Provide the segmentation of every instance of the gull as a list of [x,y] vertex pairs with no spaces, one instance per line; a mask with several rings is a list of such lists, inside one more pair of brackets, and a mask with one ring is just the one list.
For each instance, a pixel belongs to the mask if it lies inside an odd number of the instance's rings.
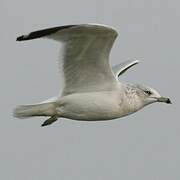
[[119,77],[130,68],[138,63],[138,60],[129,60],[121,63],[113,67],[110,66],[109,57],[112,46],[118,34],[116,30],[110,26],[98,24],[81,24],[77,25],[68,25],[50,28],[32,32],[26,35],[19,36],[16,41],[24,41],[39,38],[47,38],[60,42],[64,48],[59,59],[59,67],[63,81],[62,92],[57,96],[40,103],[29,105],[21,105],[14,109],[14,116],[18,118],[27,118],[35,116],[44,116],[49,118],[40,126],[46,126],[51,124],[58,120],[59,117],[83,121],[97,121],[110,120],[126,116],[138,111],[147,105],[157,102],[171,103],[170,99],[162,96],[154,89],[144,85],[136,84],[123,83],[119,81]]

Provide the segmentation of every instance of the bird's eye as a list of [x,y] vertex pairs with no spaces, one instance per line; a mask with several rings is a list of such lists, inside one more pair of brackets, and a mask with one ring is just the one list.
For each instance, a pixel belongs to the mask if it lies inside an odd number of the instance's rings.
[[151,91],[147,90],[145,91],[144,91],[147,95],[151,95],[153,93]]

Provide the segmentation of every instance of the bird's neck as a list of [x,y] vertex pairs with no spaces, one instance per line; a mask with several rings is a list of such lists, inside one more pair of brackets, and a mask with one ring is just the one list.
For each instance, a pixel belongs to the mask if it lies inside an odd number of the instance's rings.
[[137,93],[137,91],[135,87],[135,86],[128,84],[126,85],[125,85],[124,89],[125,95],[125,99],[127,106],[129,110],[129,111],[134,112],[135,112],[142,108],[143,106],[144,108],[144,106],[140,98]]

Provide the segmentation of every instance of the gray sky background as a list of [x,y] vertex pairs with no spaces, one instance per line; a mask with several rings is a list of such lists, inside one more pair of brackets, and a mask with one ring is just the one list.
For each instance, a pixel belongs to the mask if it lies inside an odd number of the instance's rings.
[[[180,66],[179,55],[180,40],[179,36],[180,28],[180,4],[178,0],[119,0],[103,1],[91,0],[87,1],[83,0],[56,0],[52,1],[36,0],[27,1],[23,0],[0,0],[0,20],[1,24],[0,31],[0,64],[1,99],[0,103],[1,109],[0,144],[0,179],[7,180],[76,180],[145,180],[180,180],[180,145],[179,141],[180,135],[180,126],[179,115],[180,99],[179,70]],[[57,94],[59,90],[59,76],[56,62],[58,54],[58,44],[52,41],[44,40],[37,40],[21,43],[15,41],[16,36],[43,28],[67,24],[84,23],[90,22],[101,23],[114,26],[119,31],[120,35],[117,39],[111,54],[112,65],[132,58],[141,60],[140,64],[131,69],[122,76],[120,80],[138,83],[143,83],[155,88],[163,95],[171,98],[173,105],[161,104],[153,104],[135,114],[114,121],[98,122],[93,123],[72,121],[63,119],[46,128],[39,127],[45,118],[34,118],[27,120],[19,120],[12,117],[12,110],[16,105],[42,101]]]

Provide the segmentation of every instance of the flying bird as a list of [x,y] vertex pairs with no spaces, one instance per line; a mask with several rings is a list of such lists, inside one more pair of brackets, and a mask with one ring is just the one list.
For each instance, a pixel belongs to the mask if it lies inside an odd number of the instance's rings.
[[113,28],[109,26],[98,24],[82,24],[78,25],[69,25],[50,28],[32,32],[26,35],[19,36],[16,41],[24,41],[39,38],[48,38],[62,43],[63,49],[59,58],[59,66],[63,83],[62,92],[59,96],[51,98],[43,102],[37,104],[17,106],[14,111],[14,116],[18,118],[27,118],[35,116],[44,116],[49,118],[41,126],[46,126],[51,124],[58,120],[61,117],[75,120],[90,121],[98,121],[116,119],[133,113],[152,103],[158,102],[171,103],[170,99],[162,96],[154,89],[144,85],[136,84],[123,83],[119,81],[119,76],[131,67],[138,64],[139,60],[129,60],[112,67],[110,66],[109,57],[111,49],[115,40],[118,35],[117,31]]

